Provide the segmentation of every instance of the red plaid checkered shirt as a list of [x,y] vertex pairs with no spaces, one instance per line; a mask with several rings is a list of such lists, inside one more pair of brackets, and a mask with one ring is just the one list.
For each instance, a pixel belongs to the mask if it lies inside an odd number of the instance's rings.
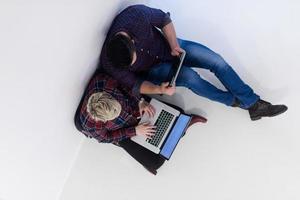
[[[129,138],[136,135],[135,127],[138,123],[139,111],[138,102],[140,100],[129,91],[122,87],[117,81],[113,79],[109,76],[104,74],[98,74],[91,80],[88,86],[82,105],[80,113],[80,119],[81,125],[83,129],[82,132],[88,136],[92,137],[103,143],[116,143],[124,139]],[[87,103],[90,96],[95,93],[104,91],[110,94],[121,104],[122,108],[120,115],[116,118],[110,121],[105,122],[93,120],[87,111]]]

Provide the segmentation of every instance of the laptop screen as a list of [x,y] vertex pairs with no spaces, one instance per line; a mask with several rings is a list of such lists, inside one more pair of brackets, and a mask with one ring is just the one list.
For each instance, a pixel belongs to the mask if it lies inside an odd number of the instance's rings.
[[161,155],[167,159],[169,159],[171,156],[176,146],[184,132],[189,122],[191,117],[187,115],[181,114],[178,118],[169,135],[162,149],[161,150],[160,155]]

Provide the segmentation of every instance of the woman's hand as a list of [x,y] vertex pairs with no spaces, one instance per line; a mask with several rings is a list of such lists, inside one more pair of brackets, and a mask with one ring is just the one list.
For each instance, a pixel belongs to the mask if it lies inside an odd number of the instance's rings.
[[135,127],[136,133],[136,135],[145,136],[147,138],[151,139],[154,134],[155,136],[156,129],[155,131],[156,127],[157,126],[150,125],[150,123],[146,122],[147,123],[142,123]]
[[175,85],[169,86],[169,82],[165,82],[160,85],[161,94],[166,94],[170,96],[174,94],[176,89],[175,90]]
[[147,113],[150,118],[153,117],[154,117],[155,113],[155,108],[150,104],[144,100],[141,100],[139,103],[139,108],[140,116],[141,116],[145,113]]

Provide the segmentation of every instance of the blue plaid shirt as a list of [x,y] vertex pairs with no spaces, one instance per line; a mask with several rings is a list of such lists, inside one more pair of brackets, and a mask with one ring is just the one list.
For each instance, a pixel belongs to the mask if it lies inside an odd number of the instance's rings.
[[[110,28],[103,46],[100,58],[100,66],[109,74],[126,87],[131,89],[136,96],[140,96],[140,86],[144,80],[142,75],[147,74],[151,67],[159,62],[170,61],[172,60],[171,51],[167,40],[157,28],[161,29],[171,21],[169,14],[164,12],[161,10],[148,7],[144,5],[135,5],[128,7],[116,16]],[[136,48],[137,58],[136,62],[131,66],[126,69],[117,68],[112,65],[107,56],[107,44],[111,37],[120,31],[124,31],[132,37]]]

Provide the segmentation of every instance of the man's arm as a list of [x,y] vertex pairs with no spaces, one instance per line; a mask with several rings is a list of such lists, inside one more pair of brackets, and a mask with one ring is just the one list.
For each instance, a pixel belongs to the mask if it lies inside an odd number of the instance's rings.
[[150,24],[160,29],[164,28],[163,27],[171,22],[170,14],[163,11],[159,9],[153,8],[143,5],[135,5],[131,7],[135,10],[138,14],[139,19],[145,21],[145,20]]
[[134,98],[140,99],[140,86],[143,81],[142,79],[137,76],[132,72],[128,70],[124,69],[120,69],[113,66],[108,62],[104,62],[103,61],[102,66],[106,73],[107,73],[111,76],[116,80],[118,81],[119,85],[119,86],[124,88],[128,91],[130,91],[130,95],[136,97]]
[[171,49],[171,53],[173,56],[177,56],[181,53],[184,51],[180,48],[180,47],[177,40],[176,33],[174,26],[170,17],[170,14],[163,11],[159,9],[149,7],[142,5],[138,5],[134,8],[138,10],[144,14],[140,17],[142,18],[144,17],[150,24],[160,29],[163,33],[168,42]]
[[184,51],[180,48],[180,47],[178,43],[174,26],[172,22],[163,27],[162,30],[163,33],[168,42],[171,49],[171,53],[173,56],[177,56]]
[[168,82],[163,83],[160,85],[156,85],[148,81],[143,81],[140,87],[140,93],[143,94],[162,94],[173,95],[175,92],[175,86],[172,86],[170,87]]
[[126,70],[116,69],[112,67],[106,69],[106,71],[113,77],[122,85],[126,87],[130,93],[128,93],[138,99],[140,99],[140,94],[162,94],[173,95],[175,92],[175,86],[169,87],[169,83],[163,83],[160,85],[156,85],[148,81],[145,81],[139,78],[132,72]]

